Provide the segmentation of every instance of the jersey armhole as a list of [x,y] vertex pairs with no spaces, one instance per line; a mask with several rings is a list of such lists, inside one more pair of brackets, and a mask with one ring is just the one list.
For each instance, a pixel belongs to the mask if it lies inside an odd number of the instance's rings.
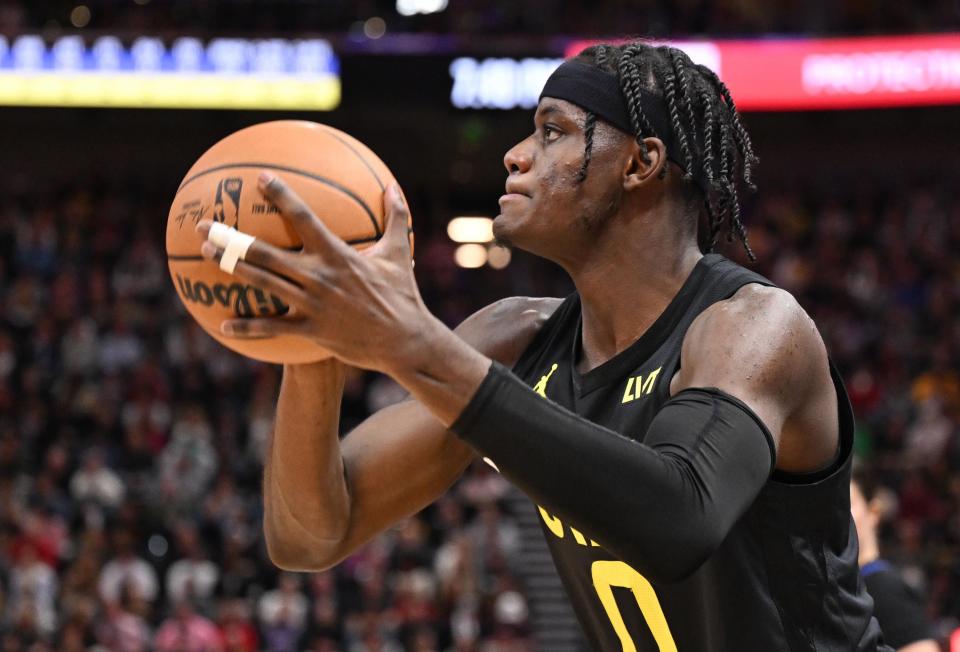
[[839,373],[832,360],[828,358],[831,378],[835,389],[838,411],[838,451],[833,461],[823,468],[815,471],[799,473],[775,470],[770,478],[779,484],[792,485],[814,485],[829,479],[842,471],[852,456],[855,425],[852,408]]

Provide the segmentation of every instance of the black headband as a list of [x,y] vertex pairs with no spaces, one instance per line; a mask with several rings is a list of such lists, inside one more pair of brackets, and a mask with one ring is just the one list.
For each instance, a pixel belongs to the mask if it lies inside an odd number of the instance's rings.
[[[587,63],[571,59],[564,62],[549,76],[539,98],[549,97],[568,101],[596,115],[631,136],[636,136],[618,77]],[[640,107],[654,132],[641,135],[659,138],[666,146],[667,158],[686,171],[686,167],[680,156],[680,149],[675,140],[668,118],[663,98],[641,88],[639,94]],[[697,182],[705,192],[709,186],[694,169],[693,173]]]

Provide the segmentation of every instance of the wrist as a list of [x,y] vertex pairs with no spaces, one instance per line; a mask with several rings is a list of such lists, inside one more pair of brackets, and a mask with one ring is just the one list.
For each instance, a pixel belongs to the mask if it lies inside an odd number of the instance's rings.
[[432,321],[419,324],[415,331],[398,339],[396,348],[381,369],[406,389],[446,426],[452,424],[473,396],[487,374],[492,361],[465,342],[433,317]]
[[389,356],[383,361],[383,368],[379,371],[396,378],[435,362],[441,354],[443,343],[447,335],[452,333],[446,326],[431,314],[427,313],[424,319],[414,327],[399,335],[389,347]]

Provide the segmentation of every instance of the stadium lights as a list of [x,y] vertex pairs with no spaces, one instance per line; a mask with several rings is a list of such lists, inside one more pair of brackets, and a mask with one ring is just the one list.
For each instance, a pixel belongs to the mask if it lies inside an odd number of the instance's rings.
[[454,242],[463,243],[487,243],[493,241],[492,219],[485,217],[454,217],[448,224],[447,231],[448,235]]
[[474,269],[482,267],[488,260],[488,255],[486,247],[480,244],[475,244],[469,243],[460,245],[455,251],[454,256],[455,263],[460,267],[470,269]]
[[500,270],[506,268],[509,264],[511,260],[511,253],[510,249],[496,245],[493,245],[488,251],[488,256],[487,263],[494,269]]
[[73,9],[70,14],[70,21],[73,26],[77,28],[82,28],[87,26],[91,19],[91,11],[86,5],[80,4]]
[[363,24],[363,32],[366,37],[373,40],[383,37],[386,32],[387,26],[383,18],[375,16],[366,20]]
[[451,240],[460,244],[454,252],[454,261],[460,267],[471,269],[476,269],[488,264],[491,268],[499,270],[508,266],[511,259],[511,253],[509,249],[493,244],[493,219],[486,217],[455,217],[448,222],[447,233]]
[[397,0],[396,5],[396,9],[399,14],[405,16],[412,16],[418,14],[429,14],[441,12],[448,7],[448,0]]

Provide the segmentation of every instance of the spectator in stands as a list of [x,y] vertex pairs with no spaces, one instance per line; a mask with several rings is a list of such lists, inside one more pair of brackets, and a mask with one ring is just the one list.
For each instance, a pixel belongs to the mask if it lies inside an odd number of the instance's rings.
[[504,515],[498,503],[492,501],[481,503],[478,507],[477,516],[467,529],[467,535],[470,540],[475,563],[482,565],[476,570],[481,573],[486,570],[497,571],[508,569],[515,569],[520,545],[519,531],[513,520]]
[[90,530],[78,545],[76,554],[64,573],[60,594],[60,609],[65,617],[72,618],[77,615],[93,614],[98,609],[98,583],[101,571],[104,544],[102,531]]
[[868,591],[874,599],[876,617],[884,634],[885,641],[900,652],[939,652],[939,647],[933,638],[931,626],[923,610],[920,598],[903,580],[897,571],[887,562],[880,557],[877,534],[883,512],[882,501],[878,496],[876,486],[869,476],[858,469],[851,484],[851,510],[857,530],[860,546],[859,564]]
[[252,528],[247,515],[249,511],[249,498],[245,499],[238,491],[233,477],[228,473],[222,472],[218,476],[213,488],[203,502],[203,517],[208,524],[216,528],[219,532],[221,537],[226,537],[236,540],[242,545],[247,545],[253,542],[259,536],[259,528]]
[[177,604],[184,601],[189,601],[199,606],[209,605],[219,581],[220,574],[219,567],[205,554],[195,526],[182,520],[174,529],[175,550],[180,558],[171,564],[166,573],[166,597],[171,604]]
[[121,602],[106,602],[104,606],[104,614],[96,629],[97,641],[107,649],[113,652],[145,652],[150,649],[151,635],[150,628],[142,617],[125,609]]
[[305,595],[301,592],[300,579],[297,575],[285,572],[280,574],[277,589],[266,592],[260,599],[258,606],[258,614],[265,641],[270,650],[278,652],[293,652],[298,649],[299,642],[306,630],[309,603]]
[[178,511],[188,513],[202,498],[218,467],[216,452],[212,445],[212,430],[206,416],[199,405],[191,404],[184,407],[172,426],[171,439],[158,460],[161,494],[167,506]]
[[162,623],[157,631],[153,644],[157,652],[220,652],[224,649],[219,629],[212,621],[197,613],[188,599],[176,605],[173,614]]
[[44,636],[51,636],[55,631],[57,620],[56,599],[58,583],[57,575],[52,567],[38,556],[37,551],[32,543],[27,542],[20,547],[18,556],[10,570],[6,621],[16,629]]
[[125,487],[120,477],[105,464],[104,453],[100,448],[92,448],[85,451],[82,467],[75,472],[70,483],[71,494],[77,502],[83,504],[89,502],[97,505],[106,510],[112,510],[118,507],[122,501],[125,493]]
[[98,584],[100,597],[105,603],[118,602],[125,591],[133,599],[140,599],[152,604],[158,593],[158,582],[155,570],[148,562],[137,556],[134,550],[135,537],[130,531],[121,529],[114,534],[114,546],[115,556],[105,564],[101,572]]
[[249,605],[242,599],[232,598],[221,602],[218,611],[217,623],[223,640],[224,652],[256,652],[259,648],[259,639],[256,628],[251,618]]

